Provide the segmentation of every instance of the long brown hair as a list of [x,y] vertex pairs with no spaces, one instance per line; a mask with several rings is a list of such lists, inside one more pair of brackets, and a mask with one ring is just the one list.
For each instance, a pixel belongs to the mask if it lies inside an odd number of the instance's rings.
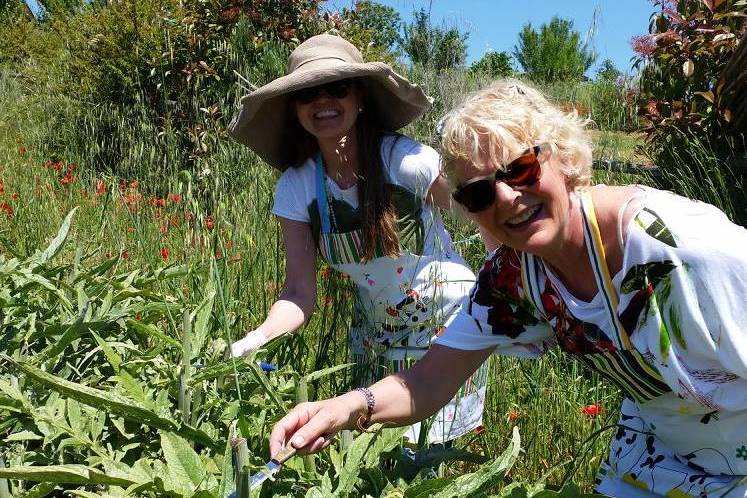
[[[393,204],[391,188],[387,181],[382,158],[382,141],[386,132],[378,115],[377,108],[360,80],[354,80],[357,89],[362,96],[363,112],[359,113],[356,123],[356,133],[358,152],[357,162],[361,181],[358,182],[359,207],[362,214],[363,248],[362,261],[366,262],[375,258],[377,252],[392,258],[399,256],[400,252],[396,211]],[[292,100],[289,100],[287,135],[286,143],[297,145],[287,148],[287,163],[298,168],[310,157],[314,157],[319,151],[318,141],[300,125]]]
[[362,227],[364,238],[363,261],[369,261],[374,258],[377,245],[383,255],[393,258],[399,256],[400,251],[397,227],[397,215],[392,200],[392,193],[385,174],[381,148],[385,132],[378,117],[377,108],[365,92],[363,112],[359,114],[356,125],[357,133],[359,174],[362,180],[358,186],[360,208],[362,212]]

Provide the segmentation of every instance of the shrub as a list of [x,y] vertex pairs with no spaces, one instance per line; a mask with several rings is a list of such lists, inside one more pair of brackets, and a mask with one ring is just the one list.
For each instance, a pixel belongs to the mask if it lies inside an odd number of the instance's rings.
[[514,50],[514,56],[519,64],[532,80],[545,83],[566,80],[581,80],[585,72],[595,60],[595,56],[586,43],[581,42],[580,33],[573,29],[573,21],[559,18],[553,17],[550,22],[541,26],[539,31],[535,30],[530,22],[524,25],[519,35],[519,41]]
[[[717,1],[703,0],[655,0],[654,4],[662,9],[652,17],[649,34],[634,38],[633,45],[639,56],[636,66],[641,68],[641,112],[648,124],[646,132],[650,155],[661,168],[671,170],[663,187],[681,190],[687,181],[701,181],[702,177],[693,177],[689,165],[721,163],[721,168],[705,168],[712,174],[718,173],[726,177],[719,183],[739,197],[746,169],[732,167],[745,152],[744,136],[730,130],[727,114],[717,106],[720,90],[719,79],[725,65],[733,55],[740,38],[747,27],[744,16],[744,1],[735,0]],[[708,193],[699,191],[702,200],[719,199],[723,193],[715,191]],[[682,176],[671,177],[676,170],[682,171]]]

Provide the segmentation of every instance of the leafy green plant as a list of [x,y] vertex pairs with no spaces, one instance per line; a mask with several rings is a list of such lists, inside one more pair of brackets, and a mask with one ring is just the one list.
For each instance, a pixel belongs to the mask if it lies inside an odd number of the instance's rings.
[[[722,85],[719,81],[723,67],[732,56],[747,27],[744,16],[744,10],[747,4],[744,0],[712,1],[707,0],[689,1],[681,0],[666,2],[656,0],[655,4],[662,9],[652,17],[648,34],[634,39],[634,47],[640,56],[636,64],[641,68],[641,111],[648,124],[646,131],[650,154],[658,166],[669,171],[662,186],[682,192],[692,169],[701,170],[700,174],[689,177],[701,179],[702,170],[722,176],[720,184],[737,186],[737,191],[729,187],[727,197],[737,197],[745,178],[744,168],[737,167],[746,149],[744,136],[729,126],[729,113],[718,106]],[[719,191],[700,192],[699,198],[706,201],[722,196]],[[745,224],[744,215],[738,211],[736,220]],[[730,207],[718,202],[719,206],[729,212]],[[704,164],[721,164],[714,169]]]
[[580,80],[586,71],[595,60],[595,55],[588,44],[588,40],[582,44],[580,33],[574,30],[573,21],[557,17],[553,17],[549,23],[541,25],[538,32],[530,23],[525,24],[519,34],[519,42],[514,48],[514,57],[530,79],[540,82],[551,82],[569,80]]
[[511,60],[511,55],[506,52],[499,52],[491,51],[484,54],[480,60],[475,62],[470,66],[469,71],[476,73],[482,73],[492,78],[503,78],[511,76],[514,72]]
[[430,21],[430,14],[423,9],[413,12],[413,22],[404,25],[404,32],[401,45],[403,50],[410,58],[413,63],[439,71],[452,68],[459,68],[463,66],[466,59],[466,43],[469,33],[462,33],[455,27],[449,28],[445,27],[433,26]]

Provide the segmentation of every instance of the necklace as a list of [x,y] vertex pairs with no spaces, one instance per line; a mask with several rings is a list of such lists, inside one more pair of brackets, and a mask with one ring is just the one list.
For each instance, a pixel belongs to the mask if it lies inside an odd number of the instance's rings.
[[327,181],[323,159],[320,152],[316,159],[316,184],[318,208],[323,233],[330,233],[333,228],[336,232],[338,228],[335,212],[334,214],[332,199],[326,184]]

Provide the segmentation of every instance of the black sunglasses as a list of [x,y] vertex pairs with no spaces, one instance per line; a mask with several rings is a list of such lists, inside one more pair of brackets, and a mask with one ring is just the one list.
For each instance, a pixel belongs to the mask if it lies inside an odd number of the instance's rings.
[[524,151],[519,157],[511,162],[503,169],[499,169],[493,174],[486,176],[474,178],[457,187],[452,196],[455,201],[462,205],[471,213],[476,213],[484,210],[495,202],[496,194],[495,183],[500,181],[512,187],[531,186],[540,179],[542,171],[538,156],[542,148],[538,145]]
[[352,87],[352,81],[347,79],[330,82],[322,85],[301,89],[291,93],[291,97],[297,102],[303,104],[309,104],[318,98],[322,90],[330,97],[338,99],[342,99],[348,96]]

